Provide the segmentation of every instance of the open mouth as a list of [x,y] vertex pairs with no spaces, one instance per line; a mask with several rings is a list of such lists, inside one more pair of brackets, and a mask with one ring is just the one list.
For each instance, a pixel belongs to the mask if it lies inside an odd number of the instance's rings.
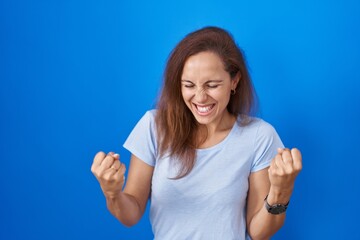
[[194,104],[195,107],[197,111],[200,115],[206,115],[210,113],[214,108],[215,104],[204,105],[200,105]]

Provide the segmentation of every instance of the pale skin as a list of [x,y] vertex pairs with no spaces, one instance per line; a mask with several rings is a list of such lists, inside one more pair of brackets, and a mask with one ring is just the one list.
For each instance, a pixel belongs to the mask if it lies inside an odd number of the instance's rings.
[[[185,104],[189,107],[197,121],[202,125],[207,137],[199,148],[205,148],[210,147],[218,143],[226,137],[235,122],[235,117],[228,112],[226,107],[230,97],[231,90],[235,89],[241,76],[238,74],[232,79],[224,69],[221,59],[216,54],[209,52],[203,52],[190,57],[185,63],[182,78],[182,93]],[[302,168],[302,159],[300,151],[295,148],[291,149],[279,149],[277,154],[273,159],[269,168],[250,174],[249,180],[249,188],[247,200],[247,230],[252,239],[268,239],[281,228],[285,219],[285,214],[273,215],[268,213],[264,205],[264,198],[268,195],[267,201],[271,205],[279,203],[285,204],[289,201],[293,190],[296,177]],[[120,222],[127,226],[131,226],[137,223],[143,214],[149,197],[153,172],[154,168],[148,165],[134,155],[131,156],[130,165],[126,185],[124,175],[126,170],[125,165],[120,162],[119,154],[99,152],[94,158],[91,170],[98,180],[106,199],[108,209]]]

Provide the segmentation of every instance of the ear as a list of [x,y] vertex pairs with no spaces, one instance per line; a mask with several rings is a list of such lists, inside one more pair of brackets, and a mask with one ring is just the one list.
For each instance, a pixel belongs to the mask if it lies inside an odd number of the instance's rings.
[[239,70],[236,75],[232,78],[232,85],[231,89],[236,89],[237,85],[239,82],[241,78],[241,74]]

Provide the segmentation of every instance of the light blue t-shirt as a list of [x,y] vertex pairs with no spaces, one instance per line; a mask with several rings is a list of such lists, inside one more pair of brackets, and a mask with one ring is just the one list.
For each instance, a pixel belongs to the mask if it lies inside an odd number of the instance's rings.
[[169,157],[159,158],[157,144],[155,123],[154,118],[157,110],[152,110],[147,112],[137,124],[124,144],[125,148],[147,164],[154,167],[151,190],[150,219],[155,240],[217,240],[221,239],[232,240],[242,240],[248,238],[246,231],[246,203],[248,188],[248,179],[250,174],[270,166],[271,159],[276,155],[278,147],[284,147],[273,126],[260,119],[254,117],[248,125],[244,126],[236,122],[226,138],[216,145],[209,148],[196,150],[196,163],[190,174],[178,180],[169,179],[177,176],[178,168]]

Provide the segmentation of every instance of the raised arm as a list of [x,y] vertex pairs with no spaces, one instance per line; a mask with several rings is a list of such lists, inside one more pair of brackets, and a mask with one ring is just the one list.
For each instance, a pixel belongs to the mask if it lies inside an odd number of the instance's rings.
[[137,223],[142,216],[145,210],[147,201],[149,197],[151,185],[151,181],[153,172],[153,168],[142,161],[132,154],[128,176],[124,190],[123,189],[125,182],[124,174],[126,170],[125,165],[120,162],[118,154],[110,153],[106,155],[104,152],[98,152],[95,157],[92,165],[91,170],[99,182],[106,199],[108,209],[121,223],[127,226],[131,226]]
[[295,179],[302,168],[302,159],[300,151],[296,149],[279,149],[278,153],[272,161],[270,167],[268,168],[251,174],[249,181],[249,190],[247,202],[247,231],[253,240],[264,239],[268,239],[278,231],[283,225],[285,218],[285,212],[277,215],[269,213],[265,206],[264,200],[267,195],[267,201],[269,205],[280,204],[286,205],[290,199],[294,186]]

